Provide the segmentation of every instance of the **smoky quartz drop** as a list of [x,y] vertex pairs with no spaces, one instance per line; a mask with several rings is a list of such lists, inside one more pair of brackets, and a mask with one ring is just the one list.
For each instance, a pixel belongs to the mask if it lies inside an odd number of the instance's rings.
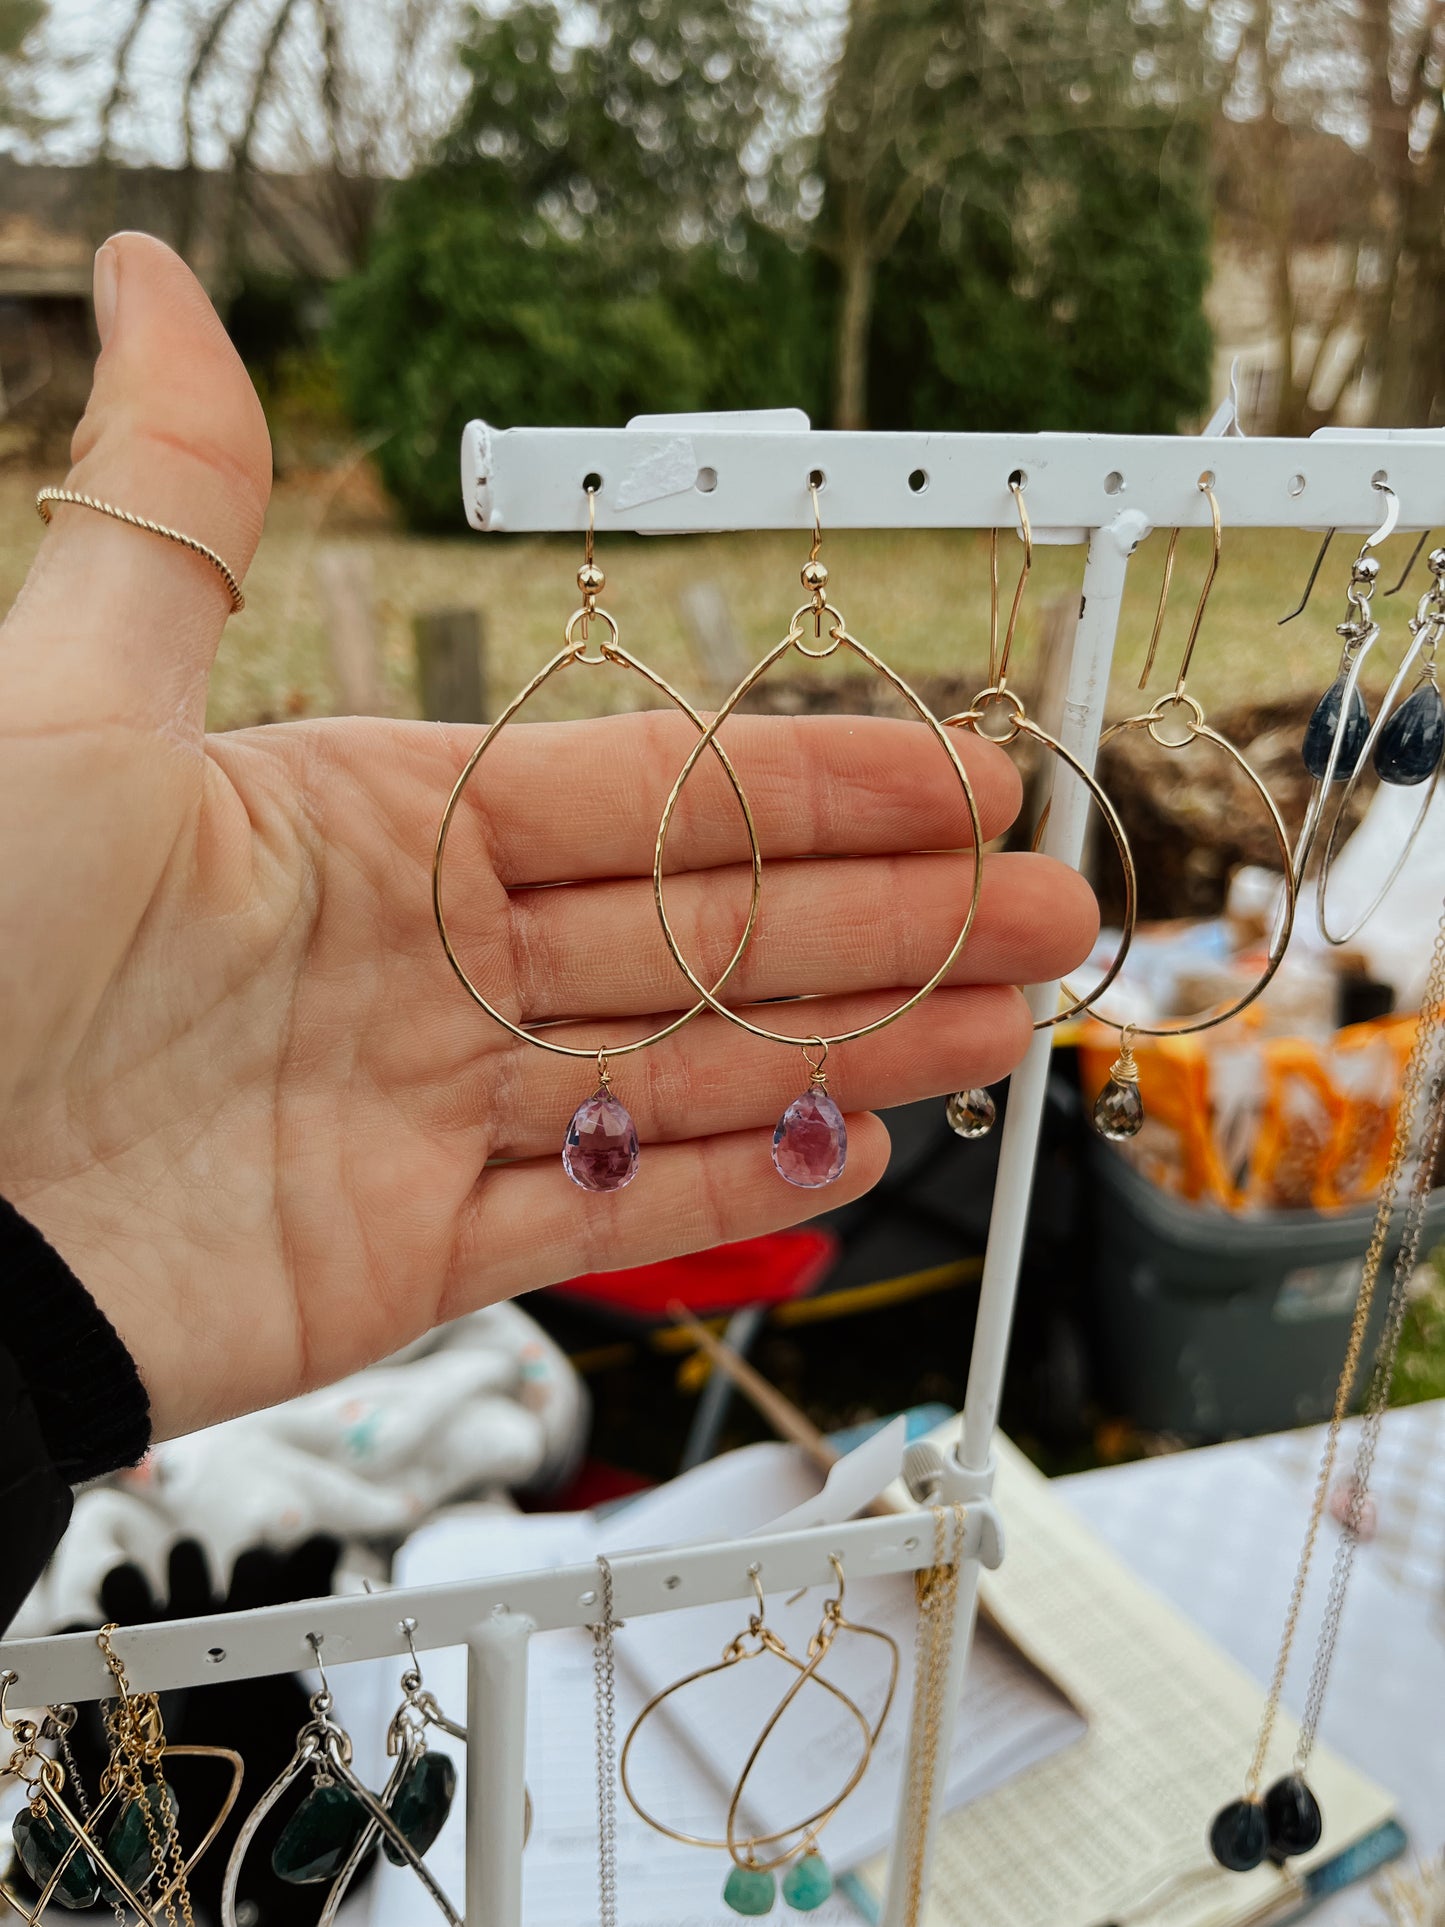
[[[423,1858],[438,1837],[451,1809],[456,1791],[457,1777],[455,1765],[448,1755],[430,1750],[419,1755],[404,1772],[389,1805],[390,1816],[416,1855]],[[404,1855],[389,1837],[383,1836],[382,1845],[386,1856],[396,1865],[406,1864]]]
[[1094,1127],[1101,1136],[1110,1141],[1123,1141],[1136,1136],[1144,1121],[1144,1108],[1137,1083],[1111,1077],[1096,1099],[1092,1114]]
[[1372,761],[1381,781],[1398,786],[1414,786],[1430,779],[1439,767],[1445,751],[1445,704],[1434,681],[1424,681],[1387,721],[1377,739]]
[[[1302,745],[1302,758],[1308,772],[1317,782],[1324,779],[1340,717],[1348,673],[1343,671],[1321,698],[1307,724]],[[1357,687],[1352,693],[1342,733],[1333,780],[1345,781],[1352,775],[1363,754],[1370,728],[1369,715]]]
[[946,1116],[948,1124],[955,1133],[964,1139],[979,1139],[989,1134],[996,1121],[996,1105],[989,1092],[982,1088],[972,1088],[955,1093],[947,1099]]
[[1209,1832],[1209,1847],[1216,1861],[1229,1871],[1248,1872],[1262,1863],[1269,1848],[1268,1824],[1263,1806],[1256,1800],[1239,1799],[1227,1805],[1216,1815]]
[[1280,1860],[1309,1852],[1320,1842],[1323,1830],[1323,1819],[1319,1803],[1301,1775],[1293,1773],[1283,1777],[1270,1787],[1263,1798],[1270,1857]]

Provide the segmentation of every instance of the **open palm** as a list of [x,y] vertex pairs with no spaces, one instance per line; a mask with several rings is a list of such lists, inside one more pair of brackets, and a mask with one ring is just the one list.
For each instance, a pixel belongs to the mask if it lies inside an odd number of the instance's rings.
[[[851,1116],[848,1166],[826,1193],[797,1192],[777,1178],[767,1152],[773,1121],[806,1080],[801,1055],[750,1039],[711,1013],[611,1070],[644,1144],[639,1178],[621,1193],[589,1196],[567,1182],[558,1157],[567,1118],[596,1081],[586,1065],[520,1044],[473,1005],[445,965],[430,914],[430,857],[437,819],[476,730],[353,719],[203,736],[205,682],[227,607],[223,586],[196,557],[80,510],[62,508],[0,639],[0,1188],[52,1238],[138,1357],[162,1436],[323,1383],[480,1304],[584,1271],[626,1265],[784,1225],[868,1188],[886,1164],[886,1132],[867,1110],[1001,1077],[1027,1044],[1027,1015],[1013,984],[1050,978],[1081,960],[1096,927],[1091,895],[1073,874],[1038,857],[988,857],[978,925],[947,987],[896,1026],[833,1053],[829,1088]],[[470,973],[509,1016],[590,1048],[643,1035],[690,1001],[655,924],[650,857],[661,804],[695,736],[679,714],[651,712],[584,724],[516,726],[497,740],[459,816],[446,871],[449,923]],[[965,826],[956,780],[917,727],[878,719],[736,719],[728,743],[754,811],[766,868],[757,934],[727,991],[736,1000],[814,996],[797,1034],[841,1030],[890,1008],[947,953],[967,900],[972,857],[952,855]],[[243,568],[258,539],[270,473],[260,408],[201,290],[159,242],[123,235],[105,249],[97,297],[105,344],[69,485],[190,532]],[[670,846],[669,910],[696,968],[722,969],[747,905],[746,842],[726,784],[700,769]],[[986,832],[997,833],[1017,807],[1017,780],[1000,751],[966,745]]]

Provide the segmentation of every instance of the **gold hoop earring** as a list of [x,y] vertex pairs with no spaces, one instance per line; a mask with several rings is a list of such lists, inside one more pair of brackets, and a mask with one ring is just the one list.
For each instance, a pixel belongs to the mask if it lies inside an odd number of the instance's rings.
[[[1260,996],[1280,967],[1292,932],[1296,900],[1296,884],[1289,840],[1280,812],[1266,785],[1239,750],[1206,722],[1203,707],[1186,689],[1187,676],[1219,564],[1222,546],[1221,519],[1212,476],[1205,474],[1196,484],[1209,503],[1212,529],[1211,558],[1184,647],[1173,690],[1147,711],[1121,720],[1104,731],[1099,747],[1133,730],[1144,729],[1161,748],[1178,751],[1199,738],[1217,746],[1232,760],[1260,799],[1281,852],[1284,896],[1261,974],[1244,994],[1202,1015],[1155,1026],[1095,1017],[1120,1033],[1120,1053],[1093,1108],[1092,1122],[1101,1136],[1118,1142],[1136,1135],[1145,1118],[1131,1041],[1136,1037],[1180,1036],[1213,1028],[1239,1014]],[[1162,632],[1179,529],[1171,534],[1159,604],[1139,687],[1146,686]]]
[[[584,562],[576,575],[583,601],[565,625],[563,648],[541,669],[489,727],[456,780],[439,824],[432,864],[433,915],[448,963],[471,998],[498,1024],[521,1042],[563,1057],[597,1061],[597,1091],[577,1107],[564,1134],[562,1160],[568,1178],[586,1192],[612,1192],[627,1186],[637,1174],[640,1152],[636,1127],[625,1106],[612,1094],[609,1069],[611,1061],[645,1049],[673,1035],[713,1001],[713,994],[725,985],[747,947],[756,920],[761,886],[761,858],[750,806],[729,758],[693,706],[669,682],[622,647],[617,622],[597,601],[607,579],[594,559],[596,485],[586,488],[588,518]],[[471,979],[454,948],[443,907],[442,874],[449,833],[464,792],[485,755],[528,700],[559,670],[578,664],[590,667],[609,664],[630,670],[668,698],[701,733],[703,746],[715,754],[737,799],[749,840],[751,859],[751,898],[745,926],[731,957],[711,992],[698,985],[701,1000],[680,1016],[638,1040],[580,1048],[532,1032],[497,1009]],[[586,653],[592,622],[602,623],[607,633],[595,656]]]
[[[824,1063],[830,1048],[879,1032],[919,1005],[943,980],[963,950],[974,925],[982,888],[982,831],[976,800],[967,772],[942,724],[896,671],[848,632],[843,616],[827,599],[828,570],[819,558],[822,537],[819,504],[821,478],[815,470],[808,483],[813,509],[812,546],[800,577],[811,598],[795,611],[785,635],[753,668],[726,699],[692,749],[667,798],[658,829],[653,870],[654,899],[665,939],[678,967],[707,1006],[750,1035],[801,1051],[809,1074],[809,1087],[784,1110],[773,1135],[773,1162],[781,1178],[802,1188],[820,1188],[838,1179],[846,1162],[847,1132],[843,1114],[828,1091]],[[882,1017],[833,1035],[791,1036],[771,1029],[725,1005],[703,985],[683,953],[668,916],[663,885],[665,851],[674,813],[687,780],[739,703],[781,658],[794,650],[812,660],[824,660],[844,645],[896,688],[943,749],[962,790],[972,842],[973,880],[961,928],[942,963],[921,987]],[[810,647],[805,637],[810,624],[814,642],[825,646]]]
[[[244,1770],[240,1756],[229,1748],[168,1743],[155,1694],[133,1695],[110,1639],[117,1628],[107,1625],[96,1638],[117,1685],[118,1697],[106,1722],[111,1751],[94,1803],[85,1794],[68,1741],[77,1713],[73,1706],[50,1707],[43,1722],[11,1718],[6,1701],[18,1678],[12,1671],[0,1676],[0,1723],[13,1740],[12,1753],[3,1770],[27,1787],[27,1805],[12,1823],[12,1837],[19,1862],[40,1892],[33,1909],[3,1883],[0,1892],[9,1907],[31,1926],[42,1921],[52,1900],[73,1911],[101,1904],[131,1909],[146,1927],[159,1927],[155,1916],[163,1914],[165,1927],[175,1927],[177,1902],[189,1927],[191,1916],[188,1881],[198,1863],[217,1839],[237,1801]],[[217,1760],[229,1768],[229,1785],[216,1816],[189,1855],[180,1844],[178,1804],[163,1764],[181,1758]],[[66,1764],[39,1751],[42,1738],[57,1742]]]
[[[626,1799],[640,1819],[653,1830],[680,1843],[727,1853],[732,1863],[722,1891],[726,1905],[739,1914],[756,1915],[770,1911],[777,1890],[776,1869],[789,1864],[791,1871],[783,1883],[784,1899],[799,1911],[812,1911],[830,1895],[833,1883],[817,1847],[818,1835],[864,1778],[895,1694],[898,1671],[898,1647],[888,1634],[850,1622],[842,1615],[842,1567],[836,1557],[831,1560],[839,1579],[838,1597],[826,1603],[818,1631],[810,1639],[807,1659],[799,1659],[767,1625],[758,1566],[749,1569],[757,1604],[745,1630],[725,1648],[720,1660],[691,1672],[652,1697],[637,1714],[622,1746],[618,1778]],[[659,1708],[689,1686],[766,1655],[778,1659],[796,1673],[768,1719],[731,1793],[723,1835],[715,1838],[672,1827],[643,1804],[631,1781],[632,1751],[644,1724]],[[841,1789],[803,1819],[769,1833],[738,1838],[737,1820],[748,1778],[786,1711],[810,1682],[827,1691],[858,1724],[862,1752]],[[843,1630],[884,1642],[891,1653],[890,1679],[881,1711],[872,1723],[851,1696],[817,1670]]]
[[[964,729],[1004,747],[1025,736],[1061,762],[1087,788],[1114,841],[1124,876],[1124,909],[1120,946],[1108,969],[1089,993],[1073,997],[1052,1016],[1033,1021],[1033,1031],[1048,1029],[1089,1009],[1117,978],[1133,941],[1137,912],[1137,876],[1130,845],[1118,812],[1095,775],[1058,740],[1027,716],[1024,703],[1006,679],[1024,592],[1033,564],[1033,538],[1024,496],[1024,479],[1016,473],[1008,481],[1016,506],[1024,552],[1001,650],[998,633],[998,528],[990,531],[990,613],[989,680],[965,711],[944,719],[944,726]],[[957,1134],[973,1140],[986,1135],[995,1121],[996,1107],[988,1090],[977,1088],[956,1092],[946,1103],[946,1119]],[[1000,728],[985,728],[989,712],[1001,707],[1006,711]]]

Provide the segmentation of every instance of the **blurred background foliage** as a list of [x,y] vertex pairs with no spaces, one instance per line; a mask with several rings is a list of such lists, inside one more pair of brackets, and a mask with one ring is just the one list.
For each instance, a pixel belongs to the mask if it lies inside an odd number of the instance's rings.
[[[85,177],[76,200],[92,241],[119,219],[157,228],[191,257],[218,300],[271,408],[282,461],[317,467],[364,447],[410,526],[455,529],[455,446],[464,419],[616,422],[633,412],[798,403],[824,426],[1169,430],[1197,425],[1221,382],[1221,357],[1247,335],[1245,411],[1252,430],[1304,433],[1326,421],[1435,422],[1445,385],[1441,145],[1444,0],[766,0],[0,0],[0,130],[12,209],[50,172]],[[4,399],[20,391],[0,326]]]

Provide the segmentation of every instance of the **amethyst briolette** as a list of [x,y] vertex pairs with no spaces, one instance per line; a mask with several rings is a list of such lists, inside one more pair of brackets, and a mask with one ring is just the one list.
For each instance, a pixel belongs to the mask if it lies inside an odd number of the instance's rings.
[[776,1169],[787,1182],[802,1188],[819,1188],[837,1179],[845,1166],[847,1147],[847,1129],[841,1110],[823,1087],[815,1084],[793,1101],[781,1116],[774,1134],[772,1156]]
[[579,1105],[568,1125],[561,1158],[568,1177],[581,1188],[592,1193],[614,1192],[627,1186],[637,1174],[640,1154],[638,1135],[631,1116],[606,1085],[600,1085],[594,1095]]

